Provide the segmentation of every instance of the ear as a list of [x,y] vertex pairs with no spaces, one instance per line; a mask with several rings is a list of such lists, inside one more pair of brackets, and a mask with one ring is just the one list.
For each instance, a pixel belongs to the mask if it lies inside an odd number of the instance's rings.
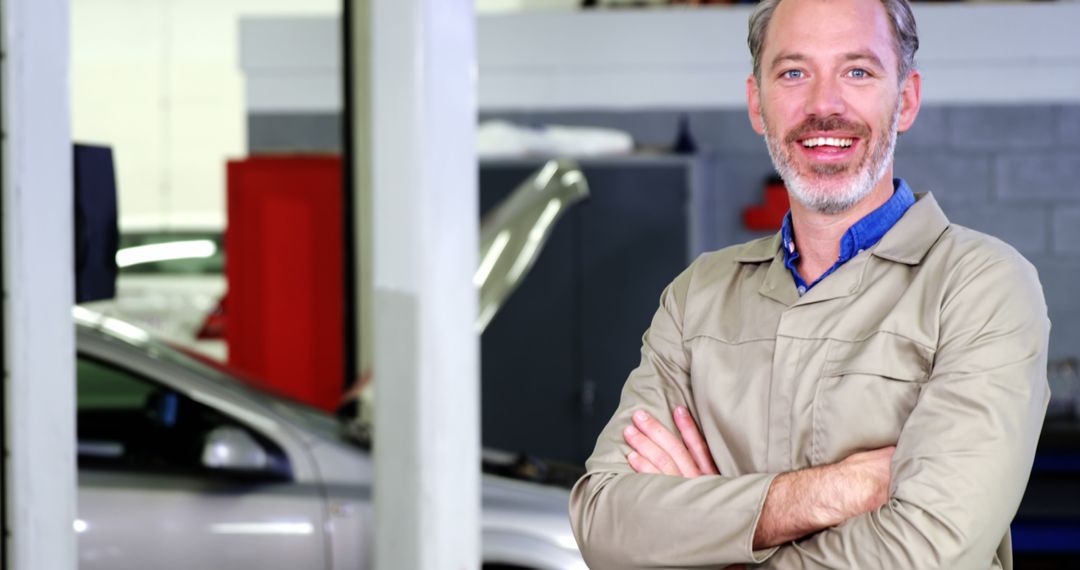
[[764,135],[764,124],[761,113],[760,97],[759,86],[753,74],[751,74],[746,81],[748,111],[751,124],[753,129],[760,135]]
[[920,108],[921,102],[921,75],[917,70],[913,70],[904,82],[902,86],[900,95],[901,101],[901,108],[897,128],[898,132],[905,132],[911,127],[915,120]]

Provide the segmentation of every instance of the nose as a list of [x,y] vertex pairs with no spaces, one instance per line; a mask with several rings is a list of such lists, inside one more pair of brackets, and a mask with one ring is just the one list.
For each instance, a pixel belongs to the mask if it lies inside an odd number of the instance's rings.
[[824,117],[835,115],[842,115],[846,109],[839,82],[835,79],[828,77],[817,77],[811,83],[809,95],[807,99],[804,111],[809,115]]

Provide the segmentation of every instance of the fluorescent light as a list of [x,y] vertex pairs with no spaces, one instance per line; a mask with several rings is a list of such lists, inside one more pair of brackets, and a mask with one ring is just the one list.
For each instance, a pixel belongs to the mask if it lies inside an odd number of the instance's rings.
[[212,524],[210,528],[211,532],[217,534],[273,535],[309,535],[313,533],[314,527],[311,523],[305,522],[297,523],[275,522],[253,522],[249,523],[226,523]]
[[199,258],[207,258],[213,256],[217,251],[217,245],[211,240],[187,240],[131,247],[119,250],[116,255],[116,262],[118,267],[122,268],[145,263],[180,259]]
[[76,533],[81,533],[85,532],[88,528],[88,524],[84,521],[79,519],[75,519],[73,523],[73,527]]

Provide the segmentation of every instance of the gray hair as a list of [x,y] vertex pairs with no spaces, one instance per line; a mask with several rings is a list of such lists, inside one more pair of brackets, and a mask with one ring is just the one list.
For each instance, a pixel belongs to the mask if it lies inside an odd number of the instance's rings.
[[[898,61],[898,81],[902,83],[915,67],[914,57],[919,45],[916,23],[908,0],[881,0],[892,25],[894,47]],[[748,45],[752,56],[754,77],[760,84],[761,76],[761,54],[767,29],[776,8],[782,0],[761,0],[751,15],[749,21]]]

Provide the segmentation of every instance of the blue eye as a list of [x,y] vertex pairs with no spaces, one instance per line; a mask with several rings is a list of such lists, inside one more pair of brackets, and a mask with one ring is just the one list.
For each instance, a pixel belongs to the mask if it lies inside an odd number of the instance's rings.
[[787,79],[797,79],[803,77],[803,72],[800,70],[789,70],[782,73],[780,77]]
[[857,68],[849,71],[849,76],[859,79],[866,78],[870,76],[869,72],[865,69]]

